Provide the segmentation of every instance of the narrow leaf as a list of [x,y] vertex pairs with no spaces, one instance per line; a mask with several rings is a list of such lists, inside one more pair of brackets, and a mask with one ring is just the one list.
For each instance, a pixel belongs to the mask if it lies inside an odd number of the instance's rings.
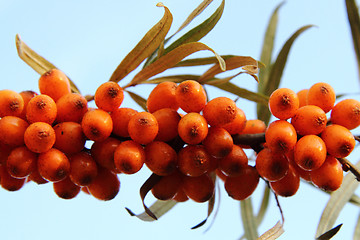
[[165,49],[165,54],[171,51],[181,45],[187,43],[192,42],[196,42],[198,41],[208,34],[214,27],[217,23],[221,17],[224,9],[225,1],[226,0],[223,0],[221,4],[213,14],[207,19],[202,23],[192,29]]
[[197,81],[197,79],[201,76],[197,75],[192,75],[188,74],[190,75],[175,75],[167,76],[156,78],[154,78],[144,82],[144,84],[158,84],[165,81],[169,81],[177,83],[179,83],[186,80],[193,80]]
[[204,50],[208,50],[214,53],[218,60],[222,69],[225,70],[225,61],[212,49],[206,45],[202,43],[198,42],[193,42],[191,43],[183,44],[170,52],[164,55],[160,58],[140,71],[132,80],[126,87],[135,85],[145,81],[150,78],[172,67],[186,57],[196,52]]
[[355,0],[346,0],[346,5],[349,23],[350,25],[352,36],[354,48],[357,59],[358,67],[358,71],[360,75],[360,23],[359,10],[358,8]]
[[274,46],[275,37],[278,21],[278,12],[280,8],[284,3],[285,2],[281,2],[275,9],[272,14],[268,24],[266,32],[264,37],[261,55],[260,60],[266,67],[266,68],[260,70],[259,75],[260,82],[259,83],[258,87],[258,91],[262,93],[264,92],[264,88],[267,84],[272,59],[272,55]]
[[273,240],[278,239],[284,232],[283,225],[279,220],[273,227],[260,236],[257,240]]
[[[268,96],[276,89],[279,87],[280,82],[287,60],[288,55],[293,44],[297,37],[306,30],[312,27],[314,25],[307,25],[297,30],[286,42],[283,46],[277,57],[275,61],[272,65],[270,70],[269,77],[267,83],[263,87],[263,91],[262,93]],[[269,122],[271,115],[268,107],[258,105],[257,109],[257,113],[258,119],[263,120],[266,124]]]
[[340,229],[342,225],[343,224],[340,224],[326,232],[320,236],[315,239],[318,240],[328,240],[330,239],[337,234],[337,233]]
[[146,102],[147,102],[146,99],[145,99],[139,95],[133,92],[126,90],[126,91],[135,102],[145,111],[147,111]]
[[[22,41],[19,34],[17,34],[16,37],[16,45],[18,54],[20,58],[34,70],[39,74],[41,75],[50,70],[53,69],[58,68],[54,66],[54,65],[31,49],[26,43]],[[72,92],[80,93],[79,89],[76,86],[73,81],[71,81],[69,77]]]
[[133,49],[122,61],[113,73],[109,81],[118,82],[135,69],[149,56],[155,51],[164,40],[171,26],[173,18],[171,13],[167,7],[161,4],[158,4],[159,7],[164,7],[165,11],[164,15],[161,20],[150,29],[140,41]]
[[[345,205],[350,199],[354,193],[359,184],[352,173],[348,173],[344,178],[342,185],[339,189],[332,193],[330,198],[323,212],[317,229],[316,236],[319,236],[324,233],[331,229],[339,215],[341,211]],[[360,160],[356,165],[358,169],[360,166]]]
[[[157,200],[149,207],[150,211],[155,215],[157,219],[164,215],[165,214],[173,208],[177,203],[177,202],[173,200],[165,201]],[[145,212],[142,213],[137,215],[127,208],[125,208],[131,216],[134,216],[144,221],[153,221],[157,220],[151,217]]]
[[265,186],[262,200],[258,214],[256,216],[256,220],[258,227],[261,224],[264,218],[264,217],[269,205],[270,193],[270,188],[266,186]]
[[[258,71],[258,64],[256,60],[251,57],[245,56],[235,56],[225,60],[226,68],[228,70],[232,70],[240,67],[251,74],[256,74]],[[199,82],[203,83],[204,82],[209,79],[213,78],[218,74],[223,72],[219,63],[217,63],[209,69],[199,78]]]
[[248,199],[241,201],[240,200],[241,214],[244,231],[244,235],[247,240],[256,240],[258,237],[257,227],[256,223],[256,219],[254,215],[253,210],[251,199],[252,198],[248,198]]
[[[189,67],[196,66],[200,66],[214,64],[218,62],[218,59],[215,57],[207,57],[203,58],[199,58],[189,59],[181,61],[173,67],[186,67],[191,66]],[[234,57],[234,55],[221,55],[221,57],[225,60],[229,58]]]
[[[141,187],[140,190],[140,195],[145,212],[149,217],[155,220],[159,219],[158,218],[151,210],[151,209],[146,206],[145,202],[145,198],[147,194],[154,186],[154,185],[160,181],[162,177],[155,174],[152,174],[144,183]],[[135,214],[130,210],[130,209],[126,208],[126,209],[131,216],[139,216]]]
[[191,23],[191,21],[201,14],[213,0],[205,0],[201,2],[200,5],[193,10],[187,18],[182,24],[179,28],[174,34],[174,35],[183,29]]
[[268,104],[268,96],[266,96],[262,94],[253,92],[243,88],[241,88],[234,84],[229,82],[226,82],[228,83],[218,85],[214,85],[214,86],[223,90],[234,94],[238,96],[239,97],[267,106]]
[[354,234],[353,236],[353,240],[360,240],[360,214],[359,214],[355,228]]

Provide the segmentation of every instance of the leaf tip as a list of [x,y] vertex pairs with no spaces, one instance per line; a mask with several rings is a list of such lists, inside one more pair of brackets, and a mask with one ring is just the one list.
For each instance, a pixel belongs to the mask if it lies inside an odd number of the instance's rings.
[[165,5],[161,2],[159,2],[155,5],[158,7],[165,7]]

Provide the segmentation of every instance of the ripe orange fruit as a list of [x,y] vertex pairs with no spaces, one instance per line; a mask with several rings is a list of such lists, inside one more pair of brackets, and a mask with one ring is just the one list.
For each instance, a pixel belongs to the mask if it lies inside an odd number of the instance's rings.
[[273,152],[285,153],[288,152],[293,149],[297,141],[297,136],[296,131],[292,124],[284,120],[276,120],[269,125],[265,133],[265,137],[267,145]]
[[38,170],[41,176],[45,179],[49,181],[54,182],[62,180],[69,175],[70,171],[70,164],[69,160],[64,153],[59,150],[53,148],[49,150],[49,151],[41,153],[39,155],[37,163]]
[[157,120],[159,127],[158,133],[155,139],[155,140],[167,142],[173,139],[178,136],[178,124],[181,118],[178,112],[175,110],[171,108],[163,108],[158,110],[153,113],[154,116]]
[[187,146],[180,150],[178,154],[178,169],[185,175],[192,176],[194,177],[199,176],[209,171],[210,167],[211,156],[209,154],[202,145],[187,145]]
[[187,80],[182,82],[177,86],[175,94],[176,96],[177,104],[178,102],[180,108],[186,112],[186,113],[195,112],[199,113],[204,107],[206,105],[207,99],[206,93],[203,87],[199,82],[192,80]]
[[262,177],[266,180],[270,181],[277,181],[284,177],[286,174],[289,168],[289,163],[285,155],[284,154],[276,153],[272,152],[269,148],[265,148],[259,152],[256,158],[256,169],[261,177]]
[[159,126],[157,121],[153,114],[152,114],[148,112],[141,112],[134,114],[130,119],[128,125],[128,131],[131,138],[131,139],[140,144],[144,144],[145,145],[153,141],[156,137],[158,133]]
[[120,182],[117,175],[109,170],[104,168],[99,168],[97,177],[95,178],[91,184],[87,186],[87,188],[91,195],[100,200],[106,201],[111,200],[116,197],[120,189]]
[[29,123],[40,122],[45,122],[49,124],[51,124],[55,121],[57,114],[57,109],[55,101],[50,97],[46,95],[42,94],[41,94],[32,98],[28,103],[26,110],[26,118]]
[[56,182],[53,183],[53,189],[57,196],[63,199],[72,199],[77,196],[80,191],[81,188],[73,183],[68,176],[66,178],[60,181]]
[[24,144],[24,134],[29,125],[26,121],[18,117],[12,116],[5,116],[0,119],[0,142],[4,143],[5,144],[14,147],[20,146]]
[[238,134],[245,129],[246,123],[247,121],[246,116],[243,110],[239,108],[237,108],[237,112],[235,117],[233,121],[222,126],[224,129],[228,131],[231,135]]
[[114,153],[117,146],[122,142],[116,138],[110,137],[100,142],[94,142],[91,147],[90,152],[91,150],[91,155],[96,162],[101,166],[110,170],[115,173],[119,173],[120,171],[115,167],[114,158]]
[[105,82],[98,87],[95,93],[94,98],[95,103],[98,108],[108,112],[111,112],[115,110],[120,107],[121,103],[123,102],[124,96],[123,90],[118,83],[114,82]]
[[146,105],[149,112],[152,113],[160,109],[165,108],[171,108],[175,110],[179,110],[179,105],[176,99],[176,92],[177,84],[173,82],[162,82],[157,85],[151,92],[148,97]]
[[208,153],[214,157],[219,158],[221,158],[226,156],[232,151],[233,145],[233,141],[232,137],[224,128],[218,127],[210,127],[208,133],[206,137],[203,141],[203,145]]
[[233,145],[232,151],[226,156],[218,160],[218,169],[219,169],[228,176],[237,176],[241,174],[244,169],[248,166],[248,158],[246,154],[243,149],[239,146],[237,145]]
[[331,112],[331,122],[334,124],[342,125],[343,126],[350,130],[354,129],[360,125],[360,102],[354,99],[346,99],[337,103],[334,107]]
[[0,118],[6,116],[16,116],[20,117],[21,114],[24,108],[24,101],[21,95],[18,93],[14,91],[5,89],[6,90],[0,90]]
[[117,169],[123,173],[128,174],[133,174],[139,171],[142,167],[145,161],[145,151],[142,146],[138,143],[132,140],[128,140],[120,143],[115,150],[114,155],[114,162]]
[[284,197],[289,197],[295,195],[299,188],[300,184],[300,178],[298,174],[292,165],[290,165],[287,173],[283,178],[279,180],[274,182],[270,182],[270,186],[273,191],[278,195]]
[[331,85],[327,83],[321,82],[317,83],[316,83],[309,88],[307,96],[307,104],[310,105],[314,105],[318,106],[323,109],[325,113],[329,112],[333,107],[335,103],[336,97],[335,92]]
[[299,107],[299,100],[298,96],[293,90],[286,88],[280,88],[278,89],[277,89],[270,95],[269,100],[269,108],[272,114],[277,118],[283,120],[293,117],[296,111]]
[[317,135],[321,133],[325,128],[327,123],[327,118],[325,113],[320,107],[313,105],[307,105],[298,109],[295,114],[291,120],[291,123],[294,127],[299,135]]
[[88,110],[88,103],[84,96],[80,94],[76,93],[70,93],[63,96],[56,101],[57,113],[56,121],[59,122],[76,122],[80,123],[84,115]]
[[196,177],[186,176],[183,177],[182,186],[183,190],[187,196],[191,199],[196,202],[205,202],[209,200],[210,200],[214,193],[214,189],[215,187],[214,182],[207,173]]
[[181,118],[178,124],[178,133],[182,140],[187,143],[193,145],[201,143],[204,140],[208,133],[208,125],[206,120],[203,116],[198,113],[189,113],[187,114]]
[[26,146],[32,151],[36,153],[40,153],[45,152],[51,149],[53,146],[56,140],[55,132],[53,128],[49,124],[42,122],[36,122],[29,125],[29,127],[25,130],[24,137],[24,141]]
[[36,167],[37,157],[38,157],[36,153],[32,152],[26,147],[24,146],[23,146],[13,149],[7,159],[6,164],[6,168],[9,173],[12,177],[19,178],[24,178],[31,174],[31,173],[35,168]]
[[321,138],[316,135],[306,135],[300,139],[296,144],[294,151],[294,160],[297,165],[301,168],[308,171],[313,170],[318,168],[322,165],[325,160],[327,153],[327,149],[324,142]]
[[70,172],[69,176],[72,182],[78,186],[82,187],[91,184],[97,175],[98,169],[97,165],[95,161],[90,154],[89,154],[85,152],[79,152],[75,154],[74,154],[69,157],[70,163]]
[[115,110],[110,113],[113,123],[113,134],[114,134],[121,137],[129,137],[128,126],[128,124],[132,116],[136,114],[138,111],[134,109],[130,108],[119,108]]
[[51,97],[55,102],[62,96],[67,94],[71,92],[70,83],[69,79],[67,77],[61,70],[57,69],[52,69],[41,75],[38,82],[39,88],[41,94],[45,94]]
[[232,99],[225,97],[217,97],[208,102],[205,106],[203,110],[203,115],[211,127],[212,126],[220,126],[220,127],[233,121],[235,118],[237,114],[237,107],[235,103]]
[[109,137],[111,134],[113,127],[113,123],[110,114],[100,109],[95,109],[89,111],[84,114],[81,124],[85,136],[91,140],[96,141],[102,141]]
[[177,160],[177,154],[173,148],[171,146],[164,142],[159,141],[155,141],[146,145],[145,150],[146,157],[145,158],[145,163],[148,168],[154,173],[161,176],[165,176],[170,174],[172,173],[176,170],[178,161]]
[[346,128],[340,125],[334,124],[327,126],[323,132],[321,133],[321,137],[322,139],[325,143],[328,154],[329,154],[337,158],[340,158],[348,156],[351,153],[355,146],[355,141],[354,137],[350,131]]

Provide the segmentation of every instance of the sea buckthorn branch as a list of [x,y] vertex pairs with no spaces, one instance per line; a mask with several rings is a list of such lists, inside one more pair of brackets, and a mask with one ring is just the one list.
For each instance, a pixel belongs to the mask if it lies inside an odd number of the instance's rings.
[[244,144],[242,145],[247,145],[251,146],[252,149],[258,153],[259,151],[263,149],[262,143],[265,143],[265,133],[257,133],[255,134],[237,134],[232,136],[233,138],[234,144],[239,145]]
[[345,172],[349,171],[353,174],[354,174],[358,182],[359,180],[360,182],[360,173],[359,169],[356,168],[350,161],[345,158],[338,158],[338,160],[342,165],[343,169]]

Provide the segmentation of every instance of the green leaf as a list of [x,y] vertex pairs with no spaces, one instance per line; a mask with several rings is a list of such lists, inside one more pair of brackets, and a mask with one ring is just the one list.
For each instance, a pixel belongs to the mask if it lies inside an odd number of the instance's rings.
[[280,8],[284,3],[284,1],[277,6],[273,12],[268,24],[266,32],[264,38],[261,55],[260,60],[266,67],[266,68],[260,70],[259,75],[260,83],[259,81],[258,87],[258,91],[262,93],[264,93],[264,88],[267,84],[268,79],[271,66],[272,56],[274,45],[275,36],[278,22],[278,12]]
[[[299,35],[309,28],[313,27],[313,25],[307,25],[302,27],[295,32],[286,42],[283,46],[276,59],[274,63],[272,64],[267,83],[263,88],[263,94],[270,96],[271,93],[279,87],[280,82],[287,60],[288,55],[293,44]],[[258,119],[263,120],[266,124],[269,122],[271,115],[268,107],[262,106],[258,106],[257,111]]]
[[[181,61],[173,67],[186,67],[191,66],[189,67],[196,66],[201,66],[205,65],[214,64],[218,62],[218,59],[215,57],[207,57],[203,58],[199,58],[189,59]],[[221,57],[225,60],[229,58],[234,57],[234,55],[221,55]]]
[[174,35],[183,29],[188,25],[192,22],[191,21],[201,14],[213,0],[204,0],[193,10],[187,18],[182,24],[179,28],[172,36]]
[[253,210],[251,199],[252,198],[248,198],[248,199],[241,201],[240,200],[241,214],[244,231],[245,238],[248,240],[256,240],[258,237],[256,219],[254,215]]
[[284,232],[283,225],[279,220],[273,227],[260,236],[257,240],[273,240],[278,239]]
[[355,228],[354,234],[353,236],[353,240],[360,240],[360,213],[358,216],[357,222]]
[[[158,219],[172,209],[177,203],[177,202],[173,200],[166,201],[156,200],[149,208],[149,209],[156,217]],[[126,208],[125,208],[131,216],[135,216],[141,220],[146,221],[153,221],[157,220],[151,217],[145,212],[142,213],[137,215],[133,213],[130,209]]]
[[135,102],[145,111],[147,111],[146,103],[148,101],[139,95],[133,92],[126,90],[126,91]]
[[343,224],[340,224],[326,232],[320,236],[315,239],[318,240],[328,240],[330,239],[337,234],[337,233],[340,229],[342,225]]
[[[57,67],[31,49],[26,43],[22,41],[19,34],[17,34],[16,37],[16,45],[18,54],[21,59],[26,63],[34,70],[41,75],[50,70],[53,69],[57,68]],[[72,80],[68,77],[70,81],[71,90],[76,93],[80,93],[79,89],[76,86]]]
[[217,23],[221,17],[224,9],[225,1],[223,0],[221,4],[213,14],[207,19],[204,22],[192,29],[165,49],[165,54],[171,51],[181,45],[187,43],[192,42],[196,42],[198,41],[208,34],[214,27]]
[[172,67],[186,57],[196,52],[204,50],[208,50],[214,53],[216,57],[219,62],[222,69],[225,70],[225,61],[212,49],[206,45],[202,43],[198,42],[193,42],[191,43],[187,43],[180,46],[158,59],[154,62],[143,69],[137,74],[136,74],[132,80],[125,88],[130,86],[134,86],[140,83],[145,81],[150,78]]
[[[357,181],[352,173],[348,173],[345,177],[342,184],[340,188],[334,192],[331,193],[331,196],[323,212],[317,229],[316,236],[319,236],[324,233],[331,229],[344,206],[350,199],[360,183]],[[360,161],[356,164],[356,168],[360,168]]]
[[122,79],[135,69],[148,57],[155,51],[164,40],[171,26],[173,18],[171,13],[167,7],[161,4],[156,5],[160,7],[164,7],[165,12],[161,20],[150,29],[140,41],[126,57],[122,61],[118,66],[111,76],[109,81],[119,82]]
[[[247,72],[247,73],[255,75],[258,71],[258,62],[254,59],[252,57],[244,56],[234,56],[224,60],[226,65],[226,70],[231,70],[239,68],[241,68]],[[198,81],[203,84],[205,81],[215,77],[218,74],[223,72],[219,63],[217,63],[209,69],[200,77]]]
[[225,82],[227,83],[217,85],[213,85],[218,88],[236,95],[240,97],[257,103],[262,104],[266,106],[268,105],[268,97],[262,94],[253,92],[243,88],[241,88],[234,84],[229,82]]
[[356,0],[346,0],[346,5],[349,23],[350,25],[352,36],[354,48],[357,59],[358,67],[358,73],[360,73],[360,21],[359,10],[356,4]]

